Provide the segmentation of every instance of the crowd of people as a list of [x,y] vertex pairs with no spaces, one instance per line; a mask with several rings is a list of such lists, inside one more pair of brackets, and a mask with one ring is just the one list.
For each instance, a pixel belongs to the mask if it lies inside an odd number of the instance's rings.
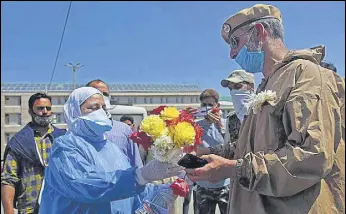
[[[285,213],[304,214],[337,214],[345,212],[345,80],[336,73],[336,69],[332,64],[324,62],[325,48],[321,46],[300,50],[288,50],[283,42],[284,34],[281,14],[278,8],[270,5],[257,4],[249,8],[243,9],[226,20],[221,29],[221,36],[230,47],[230,55],[243,69],[234,71],[221,81],[221,86],[228,89],[235,109],[225,119],[221,116],[218,91],[206,88],[200,95],[200,108],[197,112],[207,112],[195,121],[203,128],[202,143],[190,153],[208,161],[205,166],[193,169],[184,168],[174,163],[164,163],[154,159],[149,149],[142,159],[138,147],[129,137],[135,129],[133,117],[124,116],[118,121],[113,120],[107,110],[111,109],[109,87],[101,80],[94,80],[73,91],[64,106],[65,119],[68,126],[67,130],[59,129],[52,124],[52,106],[50,96],[37,92],[29,98],[28,107],[32,120],[8,142],[4,155],[4,164],[1,176],[1,196],[5,214],[12,214],[16,208],[20,214],[28,213],[59,214],[64,213],[135,214],[143,200],[167,189],[174,178],[183,176],[190,181],[190,191],[180,206],[172,198],[168,212],[177,213],[179,209],[188,214],[189,204],[193,202],[194,214],[214,214],[218,205],[221,214],[246,214],[250,213],[267,214]],[[264,77],[256,90],[253,73],[262,73]],[[191,112],[197,111],[189,108]]]

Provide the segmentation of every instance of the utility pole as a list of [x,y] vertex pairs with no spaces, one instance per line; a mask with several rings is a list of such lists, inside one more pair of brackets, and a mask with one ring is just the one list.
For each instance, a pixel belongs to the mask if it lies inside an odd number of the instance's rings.
[[67,67],[72,68],[73,72],[73,81],[74,89],[76,89],[76,71],[85,65],[81,65],[79,62],[75,65],[74,66],[71,62],[67,64],[64,65]]

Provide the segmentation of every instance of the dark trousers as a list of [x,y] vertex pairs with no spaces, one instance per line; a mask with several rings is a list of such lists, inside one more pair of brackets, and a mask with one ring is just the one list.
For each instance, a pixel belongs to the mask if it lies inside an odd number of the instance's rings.
[[220,213],[223,214],[227,214],[227,208],[229,200],[229,187],[228,185],[224,187],[218,188],[204,188],[198,185],[197,184],[196,198],[197,208],[197,212],[194,213],[197,214],[215,214],[216,206],[217,204],[219,207]]
[[194,214],[197,214],[197,210],[195,209],[197,209],[196,200],[196,191],[193,190],[193,186],[190,186],[190,190],[188,194],[184,199],[183,206],[183,214],[188,214],[189,212],[189,205],[191,201],[191,195],[193,195],[193,204]]

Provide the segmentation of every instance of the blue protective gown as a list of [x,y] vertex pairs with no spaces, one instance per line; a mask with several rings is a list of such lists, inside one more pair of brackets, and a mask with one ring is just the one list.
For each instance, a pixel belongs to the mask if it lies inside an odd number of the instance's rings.
[[[143,199],[160,191],[160,187],[154,187],[153,185],[141,186],[137,184],[135,173],[135,168],[131,168],[128,159],[119,149],[116,144],[107,142],[107,140],[97,143],[89,143],[81,137],[77,136],[72,133],[69,133],[61,137],[55,139],[50,156],[49,165],[46,169],[45,174],[45,183],[40,206],[39,214],[105,214],[109,213],[124,214],[134,214]],[[168,188],[166,185],[161,188]]]

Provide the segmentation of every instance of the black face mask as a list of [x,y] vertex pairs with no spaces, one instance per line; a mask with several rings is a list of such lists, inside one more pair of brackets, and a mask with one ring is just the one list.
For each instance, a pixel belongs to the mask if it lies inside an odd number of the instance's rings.
[[37,125],[42,127],[46,127],[50,124],[51,124],[53,117],[52,119],[52,115],[45,115],[41,116],[36,114],[32,112],[31,114],[32,118],[32,122]]

